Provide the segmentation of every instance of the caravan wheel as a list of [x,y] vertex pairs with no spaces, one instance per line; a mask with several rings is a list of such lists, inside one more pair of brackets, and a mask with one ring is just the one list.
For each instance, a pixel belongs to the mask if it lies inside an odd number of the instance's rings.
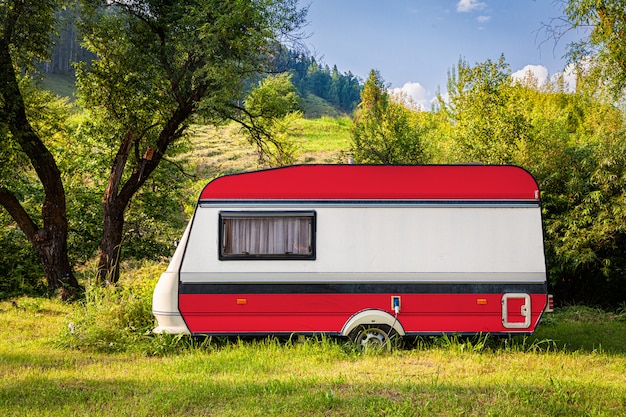
[[391,350],[391,334],[392,330],[390,326],[386,325],[363,325],[354,330],[351,334],[350,338],[357,348],[359,350]]

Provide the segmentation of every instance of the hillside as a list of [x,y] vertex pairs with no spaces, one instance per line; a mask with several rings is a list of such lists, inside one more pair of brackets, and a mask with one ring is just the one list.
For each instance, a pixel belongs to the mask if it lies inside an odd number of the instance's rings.
[[[312,119],[324,117],[338,118],[350,116],[350,115],[330,103],[326,100],[312,93],[305,92],[301,97],[300,106],[305,118]],[[61,74],[49,73],[44,76],[41,81],[42,87],[62,97],[67,97],[70,101],[74,101],[76,92],[75,79],[72,75],[66,74]]]
[[[239,125],[233,123],[220,127],[200,125],[194,126],[191,132],[191,150],[187,153],[180,156],[195,173],[197,179],[208,179],[219,175],[252,170],[265,167],[259,164],[257,151],[247,140],[241,131]],[[345,162],[346,158],[344,154],[350,147],[350,132],[351,120],[346,117],[338,118],[322,117],[317,119],[300,119],[295,123],[289,136],[296,146],[296,163],[334,163]]]

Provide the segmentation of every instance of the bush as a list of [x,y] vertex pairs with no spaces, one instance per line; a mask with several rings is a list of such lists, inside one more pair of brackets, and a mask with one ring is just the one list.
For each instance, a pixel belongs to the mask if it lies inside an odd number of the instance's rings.
[[4,300],[13,297],[21,295],[36,296],[44,296],[48,293],[40,261],[34,250],[22,232],[6,223],[0,217],[0,226],[4,225],[3,231],[0,234],[0,268],[0,300]]
[[73,312],[69,315],[67,326],[60,336],[60,344],[64,347],[93,350],[100,352],[107,352],[150,351],[151,337],[151,331],[154,326],[154,318],[151,311],[152,294],[157,281],[164,267],[161,263],[131,269],[122,275],[118,283],[114,284],[100,285],[90,281],[86,286],[84,300],[76,303]]

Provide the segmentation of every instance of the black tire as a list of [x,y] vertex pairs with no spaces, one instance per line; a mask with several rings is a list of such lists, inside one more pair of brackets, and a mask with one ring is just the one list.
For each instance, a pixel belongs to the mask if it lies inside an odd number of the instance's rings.
[[350,333],[350,340],[359,351],[372,351],[391,350],[392,346],[392,340],[396,338],[396,332],[390,326],[382,324],[374,324],[370,325],[362,325],[358,327]]

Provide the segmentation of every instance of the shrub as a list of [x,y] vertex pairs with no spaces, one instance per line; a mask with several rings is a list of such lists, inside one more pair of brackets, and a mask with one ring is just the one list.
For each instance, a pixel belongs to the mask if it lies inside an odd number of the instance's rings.
[[69,315],[66,327],[60,336],[60,343],[63,347],[92,350],[102,352],[110,352],[145,351],[150,350],[151,339],[149,336],[154,325],[154,319],[151,311],[152,293],[163,267],[160,263],[131,269],[129,273],[124,273],[119,282],[115,284],[100,285],[94,282],[89,282],[86,286],[84,299],[75,304],[73,312]]
[[8,299],[12,297],[23,295],[34,296],[43,296],[47,294],[47,289],[43,273],[39,259],[33,248],[28,242],[23,233],[11,225],[7,219],[0,214],[0,227],[2,230],[0,233],[0,267],[0,300]]

